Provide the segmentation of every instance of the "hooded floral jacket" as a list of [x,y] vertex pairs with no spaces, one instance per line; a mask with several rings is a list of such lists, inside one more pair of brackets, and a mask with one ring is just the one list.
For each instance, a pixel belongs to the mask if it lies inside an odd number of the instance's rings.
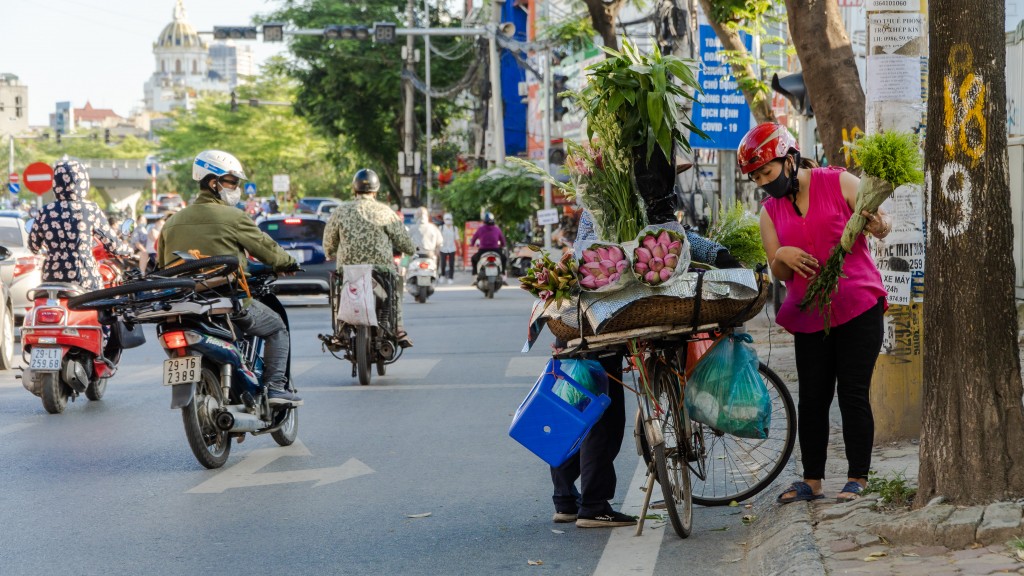
[[129,257],[132,253],[129,246],[118,237],[108,224],[106,217],[95,203],[85,200],[90,186],[89,176],[84,166],[76,161],[65,161],[55,164],[53,192],[57,200],[43,207],[29,234],[29,248],[36,253],[46,252],[46,259],[42,272],[42,281],[47,282],[65,282],[78,284],[87,290],[95,290],[104,287],[98,271],[98,265],[92,254],[94,238],[100,241],[108,251]]

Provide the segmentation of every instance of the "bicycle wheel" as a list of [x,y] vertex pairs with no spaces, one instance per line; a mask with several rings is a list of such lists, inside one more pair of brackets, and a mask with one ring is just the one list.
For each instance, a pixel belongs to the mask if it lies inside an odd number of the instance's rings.
[[675,371],[665,364],[655,361],[649,373],[654,398],[646,400],[649,414],[657,416],[649,420],[648,425],[660,426],[661,442],[649,442],[665,503],[665,507],[674,530],[682,538],[687,538],[692,530],[692,497],[690,472],[687,464],[688,444],[690,423],[682,403],[682,388]]
[[68,307],[72,309],[87,310],[107,309],[132,303],[140,303],[171,299],[193,291],[195,287],[195,281],[188,279],[167,279],[143,280],[90,292],[77,296],[68,299]]
[[227,275],[238,269],[239,265],[238,257],[233,256],[215,256],[193,260],[188,260],[176,265],[154,271],[151,275],[163,278],[176,278],[188,275],[198,280],[203,280],[218,276]]
[[762,362],[759,366],[759,374],[767,388],[771,399],[771,422],[766,439],[751,439],[731,436],[699,423],[693,422],[692,440],[697,458],[691,465],[693,490],[693,501],[703,506],[721,506],[745,500],[766,489],[785,467],[792,453],[796,438],[796,409],[789,390],[779,377]]

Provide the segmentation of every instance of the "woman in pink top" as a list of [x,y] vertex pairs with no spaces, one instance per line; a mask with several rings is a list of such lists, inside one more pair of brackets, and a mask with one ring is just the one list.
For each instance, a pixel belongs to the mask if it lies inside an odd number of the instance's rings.
[[[768,122],[752,129],[743,139],[738,150],[739,168],[770,196],[764,202],[760,220],[762,239],[773,275],[786,283],[787,296],[777,313],[777,322],[794,336],[799,389],[798,432],[802,455],[803,481],[794,482],[776,501],[783,503],[823,498],[821,482],[824,476],[829,432],[829,410],[834,396],[838,395],[848,467],[848,481],[837,497],[840,502],[857,498],[867,483],[874,431],[868,388],[881,345],[886,292],[863,237],[858,238],[846,260],[832,304],[830,330],[825,334],[823,317],[812,309],[802,310],[798,307],[809,284],[840,239],[846,223],[853,212],[859,179],[840,168],[819,168],[811,161],[801,162],[797,143],[784,126]],[[877,238],[884,238],[892,228],[890,218],[881,210],[876,214],[863,213],[869,220],[866,230]]]

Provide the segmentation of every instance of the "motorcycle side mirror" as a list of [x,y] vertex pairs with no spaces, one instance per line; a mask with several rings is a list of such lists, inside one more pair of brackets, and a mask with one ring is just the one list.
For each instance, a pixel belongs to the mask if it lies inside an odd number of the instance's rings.
[[34,227],[35,218],[30,218],[25,222],[24,227],[26,232],[29,233],[31,232],[33,225]]
[[135,227],[135,220],[128,217],[120,226],[120,234],[122,237],[126,237],[130,235],[133,231]]

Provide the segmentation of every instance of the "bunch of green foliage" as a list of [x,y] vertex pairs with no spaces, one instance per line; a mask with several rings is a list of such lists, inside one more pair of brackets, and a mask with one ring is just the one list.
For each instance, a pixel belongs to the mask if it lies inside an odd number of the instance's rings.
[[880,505],[892,508],[901,508],[910,506],[913,502],[917,489],[909,485],[908,481],[904,473],[896,473],[891,477],[881,477],[875,472],[870,472],[866,487],[861,494],[877,493],[880,497]]
[[919,149],[916,135],[908,132],[886,131],[856,140],[853,146],[857,160],[865,173],[889,183],[894,189],[904,184],[913,183],[919,184],[923,182],[922,157]]
[[726,247],[734,257],[746,266],[752,268],[756,265],[767,261],[760,234],[760,228],[758,218],[746,210],[741,202],[737,201],[728,211],[720,204],[718,217],[707,233],[708,238]]

